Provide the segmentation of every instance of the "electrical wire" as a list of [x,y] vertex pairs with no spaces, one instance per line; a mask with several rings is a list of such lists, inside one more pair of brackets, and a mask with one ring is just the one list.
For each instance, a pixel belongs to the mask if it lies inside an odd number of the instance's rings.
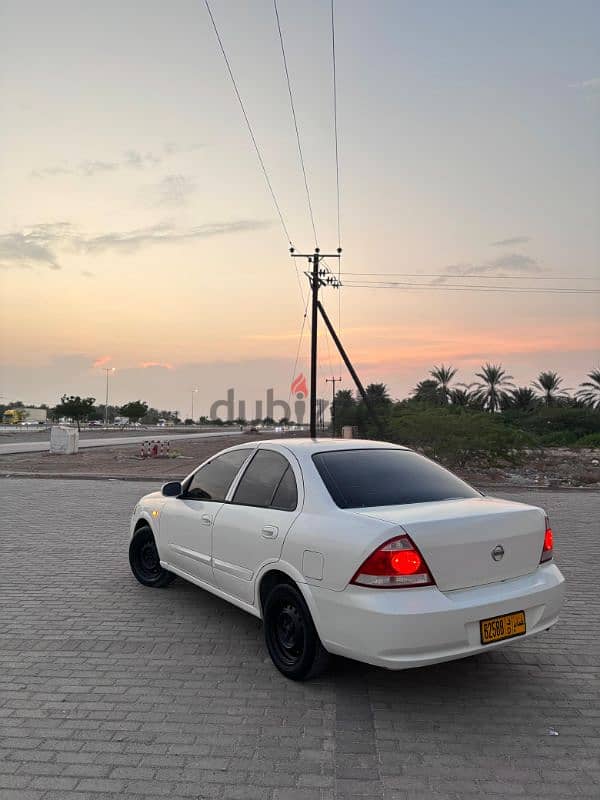
[[253,145],[270,193],[281,223],[284,233],[290,245],[292,245],[291,238],[269,176],[254,133],[251,125],[243,102],[227,55],[208,0],[204,1],[213,26],[232,84],[246,123]]
[[[340,271],[341,253],[337,260],[338,267],[337,272],[338,284],[337,288],[338,292],[338,307],[337,312],[338,320],[337,329],[339,333],[340,337],[342,337],[341,315],[341,290],[343,285],[340,277],[341,273]],[[338,351],[338,373],[340,373],[343,368],[342,359]],[[325,259],[321,259],[321,263],[325,266],[332,272],[333,271]]]
[[317,236],[312,205],[304,159],[302,150],[298,124],[293,97],[282,31],[277,4],[277,0],[273,0],[276,19],[283,60],[284,68],[289,95],[291,111],[295,130],[298,150],[301,168],[303,174],[309,212],[316,247],[318,245]]
[[[337,328],[339,332],[340,337],[344,336],[343,335],[341,321],[341,295],[342,289],[341,274],[339,266],[340,258],[338,261],[338,318],[337,322],[338,322]],[[342,364],[342,360],[341,356],[338,351],[338,374],[341,374]]]
[[300,355],[304,331],[306,323],[308,306],[310,294],[307,297],[305,302],[302,323],[299,336],[297,351],[291,378],[289,384],[288,404],[291,404],[292,389],[292,385],[296,377],[296,372]]
[[[336,60],[334,0],[331,0],[331,30],[332,52],[333,88],[333,108],[335,149],[336,181],[337,223],[338,250],[341,250],[340,196],[339,165],[339,145],[337,111],[337,77]],[[338,258],[338,288],[338,330],[341,334],[341,258]],[[342,364],[340,355],[339,362],[339,369],[341,370]]]
[[331,0],[331,27],[332,49],[333,87],[333,104],[334,126],[335,150],[336,176],[337,217],[338,248],[341,244],[340,207],[339,159],[338,129],[337,114],[337,81],[336,60],[335,37],[335,29],[334,0]]
[[306,302],[300,274],[299,267],[298,269],[297,259],[293,259],[294,263],[295,272],[300,293],[301,297],[301,302],[303,309]]
[[580,294],[600,294],[600,289],[578,289],[553,287],[497,287],[478,285],[444,285],[427,283],[422,284],[395,282],[388,282],[356,283],[345,281],[343,286],[351,288],[396,289],[407,289],[430,290],[463,292],[470,291],[477,291],[485,293],[495,292],[502,293],[520,293],[524,294],[537,293]]
[[582,281],[599,281],[600,277],[594,276],[569,276],[562,274],[542,276],[512,275],[514,276],[502,275],[475,275],[477,274],[466,275],[439,273],[419,273],[397,272],[352,272],[342,271],[341,275],[360,276],[374,276],[424,277],[428,277],[450,279],[472,279],[472,278],[488,280],[529,280],[552,281],[552,280],[563,281],[575,280]]

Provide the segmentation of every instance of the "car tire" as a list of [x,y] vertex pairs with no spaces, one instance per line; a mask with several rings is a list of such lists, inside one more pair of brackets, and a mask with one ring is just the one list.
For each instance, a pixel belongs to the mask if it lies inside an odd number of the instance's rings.
[[299,590],[293,584],[284,583],[276,585],[269,593],[264,604],[263,614],[265,641],[270,656],[275,666],[284,676],[293,680],[302,681],[316,677],[326,669],[330,660],[330,656],[321,643],[308,608]]
[[152,530],[149,525],[144,525],[136,531],[130,543],[129,550],[129,562],[134,576],[142,585],[159,588],[167,586],[175,579],[175,575],[162,567]]

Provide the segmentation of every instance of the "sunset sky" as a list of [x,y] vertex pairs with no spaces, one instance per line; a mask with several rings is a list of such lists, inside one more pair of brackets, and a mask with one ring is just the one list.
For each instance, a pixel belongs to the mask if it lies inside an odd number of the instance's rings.
[[[118,404],[136,398],[189,415],[192,387],[199,387],[195,412],[202,413],[230,387],[251,404],[273,386],[276,396],[288,399],[302,320],[302,303],[295,270],[202,0],[106,0],[102,2],[5,0],[0,25],[0,248],[2,400],[56,403],[63,392],[104,398],[104,367],[115,367],[110,399]],[[418,2],[336,0],[336,23],[343,271],[361,273],[469,274],[471,284],[600,289],[600,4],[596,2]],[[340,333],[364,381],[385,381],[394,397],[404,397],[436,362],[459,367],[458,380],[470,382],[482,361],[500,361],[520,385],[529,383],[541,370],[556,369],[573,388],[600,362],[600,294],[459,293],[440,289],[456,281],[425,277],[436,289],[342,288]],[[314,246],[271,0],[213,0],[212,8],[295,247],[304,252]],[[329,3],[325,0],[278,0],[320,247],[327,252],[337,247]],[[339,374],[338,357],[322,338],[320,376]],[[338,293],[326,288],[322,300],[338,324]],[[307,372],[307,325],[298,369]],[[520,275],[529,279],[488,281],[483,275]],[[344,370],[342,388],[353,388]]]

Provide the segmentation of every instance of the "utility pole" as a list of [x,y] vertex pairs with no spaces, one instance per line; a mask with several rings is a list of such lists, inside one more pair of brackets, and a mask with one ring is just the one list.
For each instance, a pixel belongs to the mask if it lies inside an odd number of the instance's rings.
[[316,247],[313,254],[296,254],[292,246],[289,251],[292,257],[307,258],[312,269],[306,273],[309,278],[312,293],[311,318],[311,359],[310,382],[310,438],[316,438],[317,434],[317,364],[318,316],[318,292],[320,287],[329,285],[339,289],[340,281],[327,269],[320,268],[320,262],[325,258],[340,258],[342,249],[338,247],[336,254],[320,254],[320,248]]
[[341,377],[337,378],[333,377],[326,379],[326,383],[332,382],[332,394],[331,417],[332,433],[332,437],[335,438],[335,399],[336,393],[335,388],[336,384],[342,381]]
[[198,388],[193,388],[191,391],[191,417],[193,423],[194,421],[194,395],[199,392]]
[[105,427],[108,427],[108,411],[109,389],[109,374],[116,372],[114,367],[112,368],[103,368],[106,374],[106,386],[105,409]]

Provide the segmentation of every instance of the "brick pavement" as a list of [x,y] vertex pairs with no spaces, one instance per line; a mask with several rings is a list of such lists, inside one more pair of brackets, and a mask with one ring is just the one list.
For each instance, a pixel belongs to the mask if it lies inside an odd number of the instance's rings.
[[127,524],[134,501],[149,488],[140,483],[4,479],[0,572],[0,800],[129,800],[156,797],[238,800],[337,800],[344,798],[383,798],[387,800],[498,798],[600,798],[600,493],[511,491],[509,497],[541,504],[550,512],[557,535],[557,558],[568,579],[567,603],[561,623],[545,635],[467,660],[394,674],[341,659],[329,675],[305,685],[285,681],[269,663],[259,621],[179,579],[166,590],[146,590],[130,576],[126,554]]

